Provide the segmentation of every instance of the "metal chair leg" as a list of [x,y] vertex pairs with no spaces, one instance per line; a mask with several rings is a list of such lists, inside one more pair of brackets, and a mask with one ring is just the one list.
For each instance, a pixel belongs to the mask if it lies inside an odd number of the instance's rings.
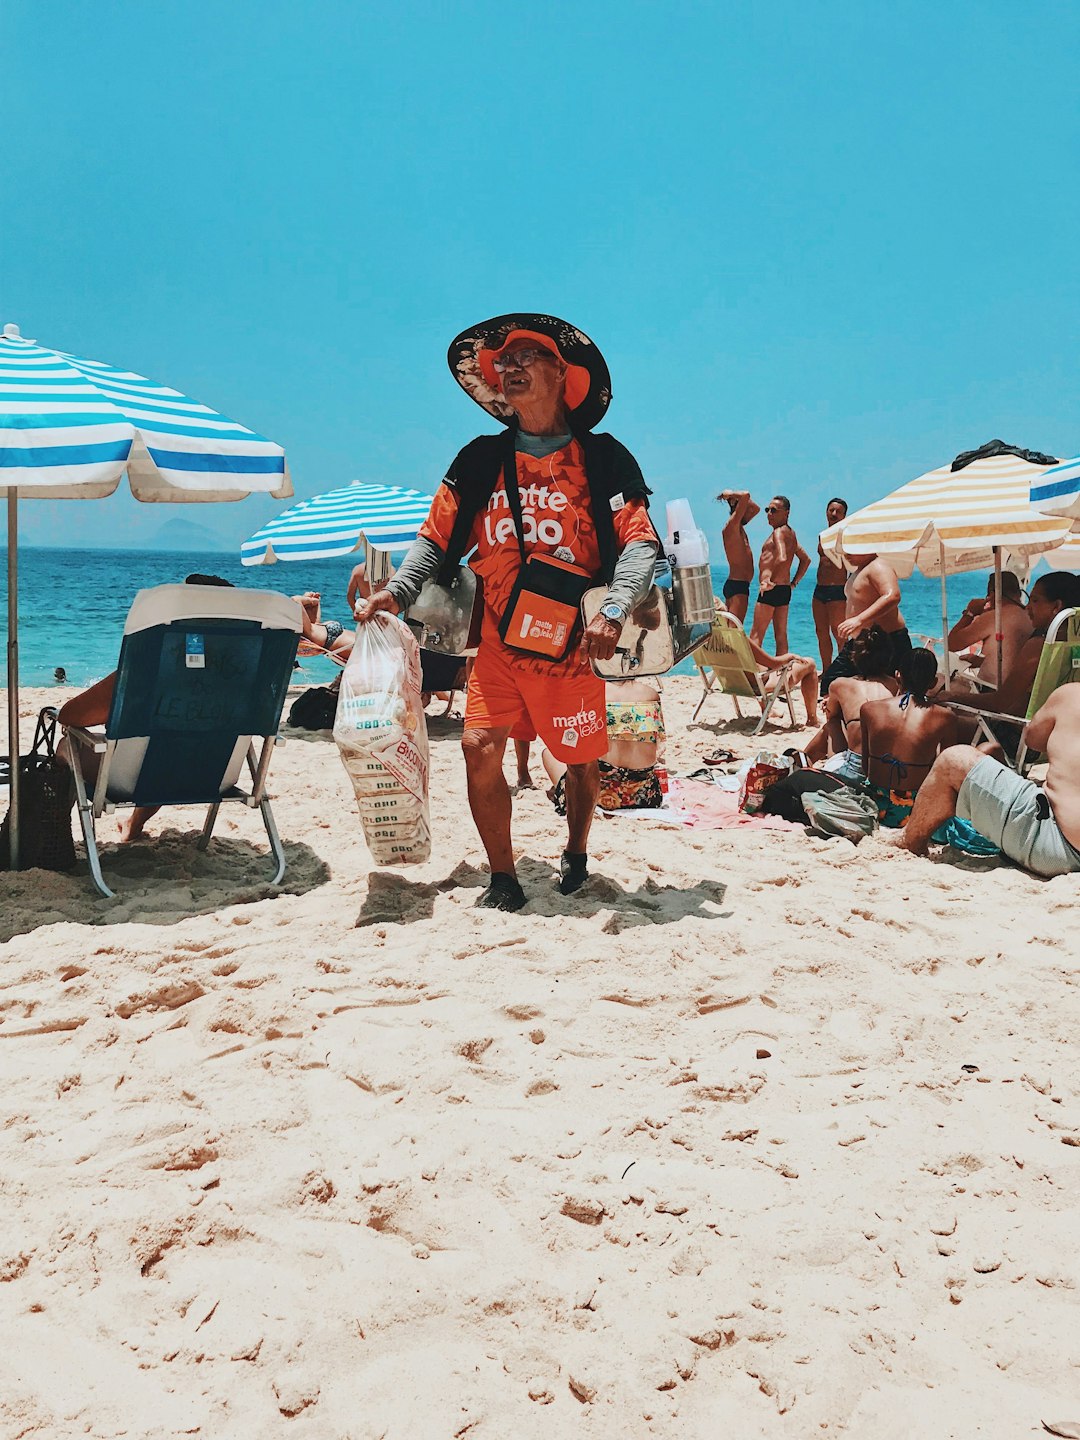
[[277,885],[284,876],[286,868],[286,859],[272,812],[269,800],[264,798],[260,804],[260,809],[270,845],[271,853],[276,863],[276,871],[270,883]]
[[216,821],[220,807],[220,803],[214,803],[208,809],[202,830],[196,847],[203,852],[207,849]]
[[97,845],[92,805],[87,793],[78,753],[77,742],[70,741],[68,746],[77,798],[77,805],[91,878],[96,888],[104,898],[115,898],[115,893],[108,887],[103,878]]

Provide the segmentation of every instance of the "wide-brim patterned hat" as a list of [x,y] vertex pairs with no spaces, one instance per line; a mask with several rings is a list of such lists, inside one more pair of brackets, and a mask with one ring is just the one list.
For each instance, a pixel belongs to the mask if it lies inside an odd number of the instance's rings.
[[595,343],[579,329],[551,315],[524,312],[499,316],[470,327],[455,338],[448,349],[448,361],[452,374],[467,394],[489,414],[507,425],[514,419],[514,412],[503,396],[493,361],[511,340],[529,339],[558,355],[567,366],[566,399],[574,430],[591,430],[602,419],[611,401],[611,383],[607,364]]

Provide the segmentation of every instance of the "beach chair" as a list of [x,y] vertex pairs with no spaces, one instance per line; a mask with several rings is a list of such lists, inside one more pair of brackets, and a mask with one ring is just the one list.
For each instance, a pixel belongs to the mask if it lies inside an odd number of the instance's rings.
[[955,712],[978,720],[974,744],[984,741],[1000,743],[1000,737],[994,733],[994,726],[1014,728],[1021,735],[1015,757],[1011,760],[1006,754],[1006,762],[1022,776],[1039,760],[1039,753],[1029,749],[1022,737],[1024,728],[1053,692],[1063,684],[1080,682],[1080,609],[1067,609],[1058,614],[1047,632],[1025,717],[984,711],[952,701],[948,707]]
[[[95,826],[103,813],[139,806],[208,805],[198,848],[207,848],[221,804],[240,803],[261,813],[275,866],[272,884],[281,880],[287,865],[265,787],[285,697],[302,628],[299,604],[282,594],[248,589],[173,584],[137,592],[126,621],[111,709],[104,732],[65,726],[75,782],[78,810],[92,880],[103,897],[113,895],[102,877]],[[101,757],[96,779],[88,789],[81,757],[89,750]],[[245,762],[250,776],[249,790],[239,784]]]
[[768,689],[761,679],[760,668],[754,658],[746,635],[736,617],[718,607],[708,638],[692,653],[703,682],[703,692],[691,720],[695,722],[710,694],[726,694],[732,697],[738,718],[742,718],[740,698],[754,701],[761,709],[760,720],[752,734],[760,734],[778,698],[788,706],[791,728],[796,727],[791,691],[791,662],[770,674],[770,681],[774,688]]

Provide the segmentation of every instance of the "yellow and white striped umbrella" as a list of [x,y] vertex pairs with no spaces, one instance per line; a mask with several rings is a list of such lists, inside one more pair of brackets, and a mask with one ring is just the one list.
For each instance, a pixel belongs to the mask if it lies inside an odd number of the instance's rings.
[[947,464],[909,481],[891,494],[851,514],[819,536],[825,553],[841,563],[844,557],[875,553],[887,556],[902,579],[916,568],[930,577],[952,572],[994,568],[994,548],[1000,548],[1002,565],[1024,570],[1039,556],[1060,546],[1070,534],[1071,520],[1034,511],[1029,498],[1031,485],[1049,466],[1033,464],[1016,455],[1002,454],[976,459],[955,472]]

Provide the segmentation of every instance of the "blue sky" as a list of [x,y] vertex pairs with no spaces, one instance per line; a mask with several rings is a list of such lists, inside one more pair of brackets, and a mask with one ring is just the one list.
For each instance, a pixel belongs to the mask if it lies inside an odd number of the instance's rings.
[[[1073,343],[1078,326],[1078,115],[1074,82],[1080,12],[1074,4],[735,4],[549,3],[545,6],[230,2],[53,4],[0,8],[7,141],[0,179],[0,317],[47,344],[138,370],[213,405],[286,445],[299,496],[361,478],[433,489],[453,452],[490,422],[455,386],[444,364],[447,342],[469,322],[512,309],[549,309],[586,329],[607,354],[615,396],[606,425],[635,451],[660,498],[689,494],[715,538],[720,514],[708,498],[727,484],[793,497],[795,527],[811,540],[831,493],[860,503],[992,436],[1064,455],[1080,451]],[[278,507],[256,499],[234,506],[140,507],[127,496],[106,502],[26,503],[20,514],[26,543],[135,544],[172,516],[204,523],[237,543]]]

